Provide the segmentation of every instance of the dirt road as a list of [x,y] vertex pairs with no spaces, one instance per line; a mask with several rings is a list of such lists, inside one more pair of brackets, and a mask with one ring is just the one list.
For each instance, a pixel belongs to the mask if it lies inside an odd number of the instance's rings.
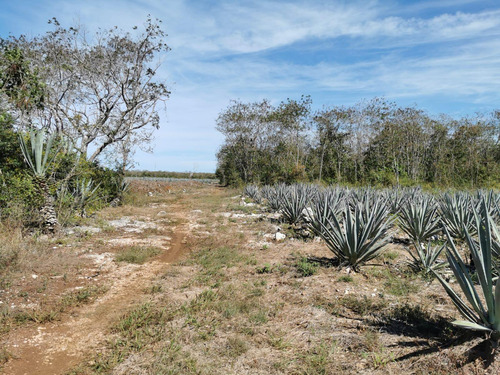
[[[167,269],[170,263],[175,262],[189,250],[185,245],[187,232],[191,224],[189,220],[189,214],[181,199],[180,203],[168,207],[170,218],[182,218],[182,223],[172,228],[172,235],[163,237],[163,252],[152,260],[141,265],[131,264],[123,264],[117,265],[106,253],[96,259],[108,259],[106,279],[111,285],[106,293],[91,304],[78,308],[70,314],[63,315],[62,320],[34,327],[33,326],[15,330],[7,339],[7,349],[13,358],[6,364],[3,370],[4,374],[21,375],[45,375],[63,374],[77,364],[87,355],[102,347],[111,326],[129,309],[147,299],[148,289],[156,277]],[[134,231],[127,233],[127,241],[134,242]],[[158,210],[157,206],[153,205],[151,211]],[[149,216],[157,217],[154,212]]]

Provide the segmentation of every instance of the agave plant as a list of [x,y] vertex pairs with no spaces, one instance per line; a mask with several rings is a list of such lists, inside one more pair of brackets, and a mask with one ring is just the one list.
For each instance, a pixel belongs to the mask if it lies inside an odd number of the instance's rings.
[[414,262],[409,265],[417,271],[430,272],[431,269],[437,269],[443,267],[444,263],[437,264],[436,260],[443,250],[445,246],[437,247],[432,247],[428,241],[427,246],[423,245],[432,237],[440,233],[442,229],[441,221],[437,213],[437,207],[431,196],[421,195],[417,195],[415,198],[406,200],[405,204],[401,206],[399,214],[399,227],[411,238],[413,246],[408,248],[408,252]]
[[386,217],[389,213],[389,207],[388,202],[386,197],[372,189],[360,189],[355,193],[351,195],[351,200],[349,206],[352,211],[358,210],[361,214],[363,219],[360,223],[361,227],[367,223],[368,223],[373,211],[381,214],[383,213]]
[[267,199],[267,203],[270,209],[274,211],[279,211],[281,208],[282,200],[284,196],[288,191],[288,187],[284,184],[278,184],[273,187],[262,189],[263,193]]
[[477,190],[474,202],[477,208],[478,208],[484,198],[490,214],[495,223],[499,223],[500,217],[500,212],[499,208],[500,198],[499,200],[500,195],[495,194],[492,190],[489,191]]
[[56,134],[51,134],[45,140],[45,132],[33,130],[29,132],[31,143],[31,147],[28,146],[24,137],[20,134],[20,144],[23,157],[30,168],[37,184],[37,188],[44,199],[44,203],[40,211],[42,217],[44,229],[50,232],[56,231],[59,226],[59,224],[54,207],[54,198],[50,195],[47,180],[47,173],[52,166],[56,153],[53,149],[54,142],[57,136]]
[[383,193],[386,198],[389,206],[390,212],[392,214],[397,214],[402,206],[408,198],[407,194],[403,191],[399,189],[390,189],[392,190],[387,190]]
[[301,185],[292,185],[286,191],[281,198],[280,203],[281,211],[286,222],[290,224],[295,224],[301,220],[310,198],[311,198],[309,189]]
[[81,217],[86,217],[86,210],[89,204],[95,201],[99,198],[98,194],[98,190],[100,183],[94,186],[93,182],[91,178],[87,179],[84,178],[80,180],[78,178],[75,182],[72,194],[74,198],[74,202],[76,207],[80,212]]
[[418,242],[413,242],[414,252],[408,251],[414,262],[410,263],[411,268],[418,272],[430,273],[431,272],[445,267],[448,264],[444,262],[439,263],[437,262],[438,258],[443,251],[446,247],[446,245],[438,246],[433,247],[429,241],[426,246],[425,244]]
[[27,144],[24,137],[20,134],[20,144],[23,157],[35,176],[38,178],[45,178],[47,172],[56,154],[51,152],[53,144],[56,138],[56,134],[50,134],[46,141],[45,136],[45,132],[32,130],[29,134],[31,143],[31,151]]
[[443,222],[451,236],[456,239],[465,240],[468,233],[472,235],[475,233],[474,222],[473,205],[471,201],[471,197],[466,193],[458,192],[452,195],[447,193],[443,196],[440,203],[440,215]]
[[323,229],[334,216],[338,216],[345,206],[345,199],[346,201],[345,191],[339,188],[331,189],[331,188],[318,193],[314,200],[311,201],[310,208],[308,212],[309,225],[313,231],[315,233],[319,235]]
[[262,197],[259,188],[255,185],[247,185],[244,189],[243,194],[248,197],[252,199],[255,202],[260,204],[261,202]]
[[438,273],[434,272],[436,276],[465,320],[457,320],[452,324],[468,329],[489,332],[495,341],[500,340],[500,287],[498,278],[494,277],[494,273],[498,273],[498,268],[493,261],[492,255],[495,244],[493,234],[498,238],[498,231],[489,213],[486,202],[483,198],[478,209],[472,207],[472,214],[477,230],[477,240],[473,238],[469,230],[465,228],[465,235],[467,244],[475,264],[479,283],[477,287],[472,278],[471,272],[464,262],[454,243],[452,235],[445,225],[445,230],[448,240],[447,259],[455,277],[463,293],[465,300],[453,290],[449,283],[442,278]]
[[388,209],[382,199],[377,199],[371,207],[367,204],[354,206],[352,210],[348,207],[344,207],[342,219],[338,220],[334,215],[328,220],[326,225],[322,224],[322,231],[318,233],[326,243],[328,247],[335,255],[339,260],[341,266],[348,266],[355,270],[361,265],[376,257],[380,251],[388,242],[389,238],[386,233],[390,226],[391,220],[387,218],[388,214]]
[[402,205],[399,214],[399,227],[410,237],[412,241],[419,244],[425,242],[430,238],[440,233],[442,228],[441,221],[437,213],[437,208],[431,196],[423,196],[419,198],[408,200]]

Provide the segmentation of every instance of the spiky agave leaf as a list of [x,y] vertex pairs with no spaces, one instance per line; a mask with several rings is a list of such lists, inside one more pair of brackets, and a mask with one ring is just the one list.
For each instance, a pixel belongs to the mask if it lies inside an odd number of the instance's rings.
[[19,136],[21,149],[24,159],[36,177],[44,177],[54,158],[55,154],[52,149],[52,147],[57,135],[53,133],[49,135],[45,143],[45,132],[43,131],[32,130],[29,132],[31,147],[31,151],[22,135]]
[[295,184],[289,187],[285,193],[281,198],[280,204],[284,219],[290,224],[295,224],[302,219],[304,210],[305,210],[310,199],[311,198],[310,189],[304,186]]
[[442,198],[439,205],[439,210],[441,218],[444,224],[453,238],[464,240],[466,239],[466,233],[474,235],[475,233],[474,222],[473,205],[469,194],[462,192],[457,192],[454,194],[450,194],[446,193]]
[[441,221],[437,213],[437,207],[434,202],[432,197],[428,196],[423,196],[418,198],[407,200],[401,207],[398,218],[399,226],[410,238],[415,243],[423,243],[433,236],[438,235],[441,231]]
[[[357,269],[361,265],[371,260],[378,255],[379,251],[388,243],[389,238],[385,236],[391,221],[387,219],[388,211],[384,203],[380,198],[371,208],[368,204],[360,205],[356,205],[352,210],[347,207],[344,210],[343,217],[340,221],[334,216],[328,221],[327,225],[323,225],[323,229],[320,235],[325,241],[328,247],[340,261],[341,265],[348,266]],[[369,213],[365,212],[369,208]]]
[[81,178],[83,179],[76,179],[72,192],[73,197],[74,199],[75,205],[80,211],[82,218],[86,213],[86,209],[89,204],[99,199],[98,193],[98,189],[102,183],[95,184],[95,187],[92,179]]
[[437,259],[446,247],[446,245],[438,246],[433,247],[429,241],[426,246],[421,243],[417,242],[413,242],[413,251],[409,249],[408,252],[414,261],[410,265],[410,267],[417,271],[431,272],[433,270],[437,270],[445,267],[448,264],[443,262],[437,264]]
[[309,215],[309,227],[318,235],[322,231],[324,226],[335,216],[337,217],[344,208],[346,203],[346,195],[345,190],[338,188],[330,188],[318,193],[314,200],[311,201]]
[[269,207],[272,211],[279,211],[281,208],[282,201],[284,196],[287,192],[289,188],[289,187],[284,184],[278,184],[267,190],[266,191],[266,195],[267,203]]
[[434,272],[440,282],[461,314],[465,317],[466,321],[456,321],[452,323],[464,328],[493,332],[496,339],[500,334],[500,286],[497,280],[494,286],[494,272],[495,266],[492,261],[492,252],[494,241],[491,234],[497,231],[490,215],[484,198],[479,209],[472,208],[478,239],[474,239],[467,229],[465,229],[466,241],[474,261],[479,282],[478,290],[472,279],[469,268],[464,263],[455,245],[451,234],[445,225],[445,232],[448,239],[447,258],[449,264],[465,298],[460,297],[438,273]]
[[245,187],[243,193],[246,196],[250,198],[255,202],[257,203],[261,203],[261,199],[262,199],[258,186],[250,184]]
[[402,205],[406,202],[407,198],[407,196],[402,190],[398,189],[390,189],[392,190],[387,190],[385,194],[390,210],[391,215],[392,214],[398,214],[400,210]]

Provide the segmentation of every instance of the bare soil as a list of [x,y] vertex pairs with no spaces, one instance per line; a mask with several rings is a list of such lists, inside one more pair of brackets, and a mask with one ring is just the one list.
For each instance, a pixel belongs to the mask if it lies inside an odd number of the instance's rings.
[[[149,223],[153,223],[155,228],[159,227],[170,234],[159,236],[155,235],[153,239],[143,238],[144,234],[139,225],[130,224],[127,231],[122,226],[113,231],[92,236],[86,242],[78,244],[79,248],[92,247],[92,253],[78,255],[92,262],[84,262],[78,273],[91,274],[85,278],[86,283],[95,284],[97,277],[99,285],[107,285],[107,292],[92,303],[72,310],[58,321],[40,325],[31,325],[14,330],[4,338],[5,347],[11,358],[2,370],[6,374],[64,374],[88,354],[94,352],[105,342],[107,331],[122,315],[132,307],[142,302],[148,295],[148,289],[156,277],[168,268],[169,264],[182,258],[189,250],[185,243],[189,233],[190,214],[186,209],[181,196],[178,203],[168,205],[167,221],[164,216],[158,217],[156,212],[158,207],[154,204],[146,209],[141,208],[136,216],[127,219],[144,219],[144,214],[149,214],[147,218]],[[113,254],[109,252],[118,243],[122,246],[133,244],[144,244],[156,246],[162,249],[161,253],[152,260],[142,265],[128,264],[117,264],[113,259]],[[123,211],[135,210],[129,207],[109,209],[103,215],[110,217],[118,215]],[[182,223],[177,225],[169,225],[170,221]],[[162,193],[167,192],[171,188],[166,186]],[[72,285],[66,284],[66,289],[72,289]],[[51,292],[57,293],[56,287]],[[157,186],[152,191],[159,190]]]

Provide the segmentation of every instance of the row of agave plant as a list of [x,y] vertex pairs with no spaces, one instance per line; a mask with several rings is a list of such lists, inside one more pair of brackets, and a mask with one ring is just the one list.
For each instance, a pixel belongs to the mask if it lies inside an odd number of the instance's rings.
[[[487,332],[496,343],[500,338],[500,284],[498,280],[500,264],[500,234],[497,226],[500,221],[500,193],[479,191],[474,194],[464,192],[444,193],[436,195],[426,193],[417,188],[408,189],[376,190],[368,188],[354,189],[339,187],[322,188],[314,185],[303,184],[283,185],[258,187],[250,184],[243,193],[258,203],[264,203],[272,210],[281,212],[283,220],[291,224],[305,222],[316,235],[322,238],[342,266],[350,267],[354,271],[377,256],[381,250],[390,240],[389,229],[396,225],[407,234],[411,242],[408,251],[412,259],[411,268],[435,275],[465,320],[458,320],[453,323],[464,328]],[[445,266],[451,269],[462,293],[456,292],[441,272]],[[445,254],[446,262],[442,260],[440,254]]]

